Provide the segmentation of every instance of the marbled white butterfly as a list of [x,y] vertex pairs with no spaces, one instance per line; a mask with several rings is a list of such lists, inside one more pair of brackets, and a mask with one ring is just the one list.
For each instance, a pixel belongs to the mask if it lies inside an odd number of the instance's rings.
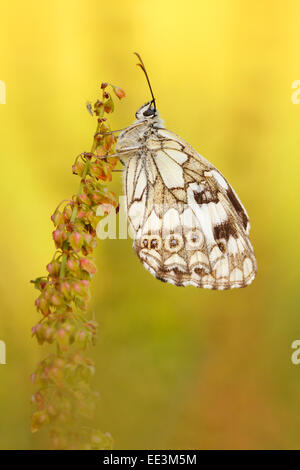
[[139,65],[145,73],[152,97],[151,101],[143,105],[136,113],[137,120],[119,135],[116,151],[121,161],[125,166],[124,177],[128,221],[134,236],[134,248],[143,265],[158,279],[179,286],[192,285],[198,287],[213,289],[226,289],[244,287],[252,282],[256,274],[256,261],[252,246],[248,237],[249,229],[249,221],[247,213],[234,190],[217,169],[180,137],[165,128],[157,110],[155,100],[147,73],[141,57],[136,53],[140,61]]

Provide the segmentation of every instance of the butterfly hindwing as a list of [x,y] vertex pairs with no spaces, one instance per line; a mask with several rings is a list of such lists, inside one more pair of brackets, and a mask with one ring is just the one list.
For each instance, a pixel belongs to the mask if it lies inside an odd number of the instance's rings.
[[229,289],[235,287],[243,287],[252,282],[256,273],[256,262],[252,247],[248,237],[249,227],[249,220],[246,212],[233,189],[217,169],[200,155],[179,136],[163,128],[157,128],[150,136],[138,154],[131,157],[126,164],[125,177],[128,217],[134,236],[134,249],[145,267],[158,279],[180,286],[193,285],[199,287],[215,289]]

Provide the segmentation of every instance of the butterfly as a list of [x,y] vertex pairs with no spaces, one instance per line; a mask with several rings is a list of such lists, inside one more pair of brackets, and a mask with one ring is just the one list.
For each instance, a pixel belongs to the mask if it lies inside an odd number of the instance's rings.
[[136,121],[120,133],[116,147],[116,151],[125,168],[124,173],[124,184],[129,225],[134,238],[134,249],[145,268],[159,280],[179,286],[191,285],[202,288],[215,289],[227,289],[245,287],[252,282],[256,274],[256,260],[252,246],[248,237],[250,225],[247,213],[235,192],[228,182],[214,166],[197,152],[182,138],[165,128],[158,112],[150,82],[143,62],[139,54],[135,53],[139,59],[139,65],[144,71],[153,99],[140,107],[136,113]]

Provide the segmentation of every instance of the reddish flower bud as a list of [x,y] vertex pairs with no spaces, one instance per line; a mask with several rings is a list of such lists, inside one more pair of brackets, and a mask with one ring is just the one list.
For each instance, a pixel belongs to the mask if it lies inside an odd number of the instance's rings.
[[64,209],[63,214],[65,222],[68,222],[70,219],[72,215],[73,209],[69,203]]
[[102,157],[106,155],[107,153],[105,149],[104,150],[103,146],[98,146],[96,151],[96,155],[99,157]]
[[99,100],[98,99],[94,105],[94,111],[97,116],[99,116],[101,112],[103,109],[103,103]]
[[79,331],[76,336],[76,339],[80,341],[81,342],[85,341],[85,340],[87,336],[86,332],[82,331]]
[[78,252],[79,250],[80,252],[84,240],[82,236],[79,232],[73,232],[69,237],[69,242],[74,251]]
[[52,339],[53,335],[53,328],[49,327],[46,327],[44,334],[46,339],[48,340],[49,343],[51,339]]
[[86,258],[81,258],[80,261],[80,265],[82,269],[86,271],[90,274],[95,274],[97,271],[97,269],[95,265],[90,259]]
[[70,293],[71,289],[70,283],[66,281],[65,281],[61,283],[60,288],[60,289],[62,293],[65,297],[69,298]]
[[40,277],[36,279],[31,281],[34,284],[35,288],[41,291],[44,289],[47,284],[47,282],[45,278]]
[[87,332],[80,330],[76,333],[75,338],[75,342],[78,348],[85,349],[89,340]]
[[56,332],[57,336],[58,336],[62,339],[64,339],[66,335],[66,333],[64,329],[63,328],[59,328],[61,329],[58,329],[57,334]]
[[61,369],[64,365],[65,364],[63,359],[59,358],[56,358],[54,362],[54,364],[57,368]]
[[85,193],[81,193],[78,197],[78,199],[79,203],[83,203],[87,205],[91,205],[91,202],[89,198]]
[[82,287],[80,283],[81,282],[73,282],[72,284],[72,288],[76,293],[81,294],[82,292]]
[[37,374],[33,373],[30,375],[30,380],[33,385],[35,383],[36,375]]
[[77,306],[79,306],[84,309],[86,308],[86,303],[89,299],[90,295],[89,287],[82,283],[82,280],[72,283],[72,288]]
[[77,213],[77,218],[80,219],[84,219],[85,217],[86,211],[82,209],[84,208],[80,208]]
[[110,157],[109,160],[109,164],[111,167],[115,167],[116,165],[119,161],[118,157]]
[[56,260],[51,261],[46,267],[47,271],[53,276],[55,276],[59,275],[60,270],[60,266],[61,266],[60,262]]
[[37,325],[35,325],[32,329],[32,333],[34,334],[38,333],[38,331],[42,328],[42,324],[41,323],[37,323]]
[[72,170],[73,174],[78,174],[76,175],[82,176],[85,167],[85,163],[83,161],[77,160],[73,166],[72,165]]
[[[62,328],[61,328],[57,330],[56,335],[56,341],[61,351],[65,351],[68,350],[69,344],[69,336],[66,331]],[[51,370],[51,376],[54,377],[59,377],[61,374],[58,368],[56,367],[52,367]]]
[[91,210],[90,210],[86,212],[86,219],[92,226],[95,221],[96,215],[92,210]]
[[53,265],[52,261],[51,263],[49,263],[46,267],[47,271],[51,274],[54,272]]
[[48,417],[46,412],[44,410],[42,411],[37,411],[33,414],[31,422],[31,429],[32,433],[34,433],[38,431],[44,423],[48,421]]
[[57,294],[53,294],[51,297],[51,304],[55,306],[58,306],[62,304],[63,303],[63,299]]
[[84,360],[82,356],[82,355],[77,352],[76,352],[73,357],[73,360],[74,364],[83,364]]
[[126,95],[125,91],[119,87],[113,86],[113,88],[114,92],[119,99],[121,99],[125,97]]
[[108,151],[112,146],[115,142],[115,137],[111,134],[107,135],[106,135],[104,139],[104,149]]
[[79,262],[73,258],[68,258],[66,265],[67,265],[68,270],[74,274],[78,273],[79,269]]
[[55,244],[57,248],[61,248],[63,244],[63,243],[66,239],[67,238],[67,234],[61,230],[60,229],[56,229],[53,233],[53,238],[55,242]]
[[90,244],[93,238],[91,234],[89,233],[84,233],[83,235],[85,243],[88,244]]
[[101,132],[99,132],[95,134],[94,137],[94,138],[98,143],[103,140],[103,136]]
[[101,191],[95,191],[91,194],[91,198],[94,204],[96,205],[100,204],[103,199],[103,197],[101,193],[99,192]]
[[64,326],[64,328],[68,335],[71,335],[74,331],[74,325],[70,323],[65,323]]
[[40,408],[42,406],[44,402],[44,398],[40,391],[38,391],[35,393],[34,400]]
[[109,98],[104,104],[104,110],[107,114],[113,112],[114,110],[114,105],[113,101],[111,97],[109,97]]
[[94,163],[90,165],[90,170],[89,168],[90,175],[96,178],[100,178],[102,176],[103,172],[103,171],[99,163]]
[[84,324],[88,329],[94,337],[96,336],[98,325],[96,321],[91,320],[89,321]]
[[50,313],[50,310],[48,302],[44,295],[42,295],[38,297],[35,302],[36,307],[40,310],[43,315],[46,315]]
[[62,224],[64,223],[64,219],[62,213],[58,210],[57,210],[52,214],[51,219],[55,226],[56,225]]

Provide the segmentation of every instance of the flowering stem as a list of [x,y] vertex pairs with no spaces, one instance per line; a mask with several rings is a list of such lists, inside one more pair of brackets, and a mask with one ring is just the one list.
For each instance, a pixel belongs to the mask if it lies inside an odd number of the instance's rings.
[[[63,279],[65,276],[65,271],[67,258],[67,254],[63,253],[61,261],[60,274],[60,279]],[[70,223],[74,222],[76,218],[78,209],[77,205],[76,204],[73,208],[72,214],[70,219]],[[85,178],[88,172],[89,168],[89,161],[87,160],[85,164],[84,170],[82,176],[83,180]],[[77,194],[77,196],[82,192],[83,184],[81,180]]]
[[[77,194],[77,196],[82,192],[83,184],[82,180],[85,178],[88,172],[89,168],[90,161],[88,160],[87,160],[84,167],[82,175],[82,179],[80,183],[79,188]],[[90,154],[94,154],[95,151],[97,147],[97,141],[96,136],[98,136],[98,133],[103,135],[105,133],[99,133],[100,128],[100,124],[99,120],[98,120],[96,132],[94,136],[94,138]],[[64,253],[62,257],[60,272],[60,278],[64,278],[65,276],[65,268],[67,259],[67,255]],[[74,205],[70,221],[72,223],[75,221],[78,209],[76,205],[75,207]],[[103,118],[104,112],[104,107],[101,107],[103,108],[99,110],[99,117]]]
[[[57,250],[51,261],[47,266],[48,277],[40,277],[33,281],[40,294],[35,303],[36,307],[43,317],[32,330],[39,343],[56,343],[56,353],[49,355],[39,363],[31,381],[39,387],[32,398],[35,409],[32,418],[31,428],[34,433],[44,425],[48,424],[53,447],[59,449],[100,449],[111,448],[111,437],[86,425],[86,420],[93,416],[96,394],[90,389],[90,380],[95,371],[92,360],[83,354],[89,345],[95,343],[97,336],[97,323],[87,317],[90,296],[89,289],[90,282],[97,270],[94,262],[91,257],[96,246],[96,228],[99,218],[96,211],[100,204],[103,208],[103,216],[113,207],[117,205],[115,195],[102,183],[110,181],[113,169],[118,159],[113,157],[116,139],[111,132],[104,114],[112,112],[114,108],[112,97],[107,91],[107,84],[102,84],[102,101],[96,100],[92,114],[97,116],[97,127],[90,153],[84,152],[77,157],[73,166],[73,173],[79,175],[81,179],[77,193],[71,200],[65,200],[59,204],[51,218],[55,226],[53,237]],[[113,87],[115,94],[121,99],[125,94],[119,87]]]

